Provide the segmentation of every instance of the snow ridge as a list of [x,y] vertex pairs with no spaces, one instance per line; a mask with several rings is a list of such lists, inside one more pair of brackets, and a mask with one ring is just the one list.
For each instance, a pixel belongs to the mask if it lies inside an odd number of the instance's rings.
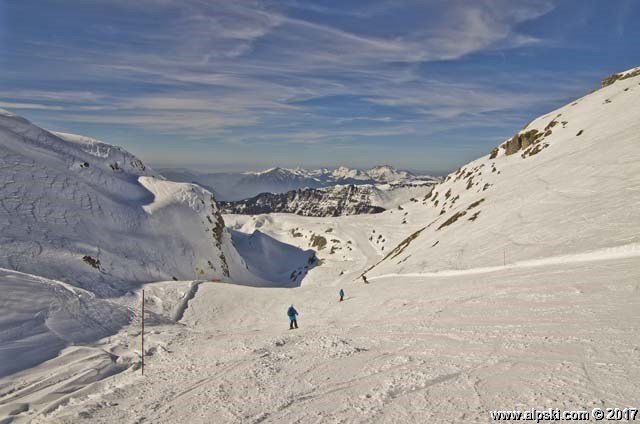
[[138,283],[176,278],[229,278],[234,270],[245,280],[250,278],[226,231],[215,201],[210,193],[196,185],[169,182],[144,165],[139,159],[122,149],[87,137],[48,132],[21,118],[3,113],[0,117],[0,242],[3,247],[0,257],[0,266],[67,282],[102,295],[116,295],[125,292]]

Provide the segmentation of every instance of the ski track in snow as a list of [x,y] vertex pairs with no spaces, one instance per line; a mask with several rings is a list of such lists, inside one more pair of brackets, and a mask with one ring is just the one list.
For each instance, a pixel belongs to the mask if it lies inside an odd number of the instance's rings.
[[632,243],[627,245],[612,247],[584,253],[571,255],[566,255],[523,261],[518,262],[502,266],[482,267],[459,270],[445,270],[433,272],[421,273],[396,273],[380,275],[368,278],[369,281],[400,277],[410,278],[421,277],[437,277],[467,275],[490,273],[502,270],[545,266],[595,261],[601,261],[615,259],[631,258],[640,256],[640,244],[636,243]]
[[179,302],[176,307],[174,312],[171,317],[172,321],[177,322],[181,320],[185,312],[188,307],[189,302],[194,298],[198,290],[199,285],[204,281],[194,281],[190,283],[189,289],[182,299]]

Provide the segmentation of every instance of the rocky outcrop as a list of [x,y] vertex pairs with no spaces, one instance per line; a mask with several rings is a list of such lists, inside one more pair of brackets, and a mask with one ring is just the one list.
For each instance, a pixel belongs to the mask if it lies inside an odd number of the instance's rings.
[[249,199],[232,202],[219,202],[223,213],[246,214],[252,215],[270,213],[293,213],[305,216],[335,216],[378,213],[383,212],[384,208],[372,205],[373,193],[374,189],[370,186],[347,185],[318,189],[305,188],[280,194],[264,193]]
[[640,68],[637,68],[629,72],[613,74],[603,79],[601,83],[602,88],[610,85],[616,82],[616,81],[634,77],[640,75]]
[[519,133],[515,135],[502,146],[505,150],[505,155],[511,155],[536,143],[540,140],[543,135],[544,134],[535,129],[533,129],[523,133]]

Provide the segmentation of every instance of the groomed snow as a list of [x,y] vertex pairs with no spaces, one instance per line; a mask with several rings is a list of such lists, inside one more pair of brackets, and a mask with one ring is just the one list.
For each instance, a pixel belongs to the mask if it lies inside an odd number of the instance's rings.
[[[447,277],[380,278],[367,285],[356,283],[345,285],[346,301],[338,302],[337,287],[302,287],[294,289],[260,289],[213,283],[201,283],[180,324],[149,327],[148,344],[149,353],[144,377],[132,369],[109,379],[90,394],[80,395],[70,404],[45,415],[34,411],[20,413],[20,420],[35,422],[152,423],[270,423],[293,422],[414,423],[488,422],[490,409],[560,408],[566,410],[637,406],[637,382],[640,377],[640,285],[640,268],[636,257],[590,262],[576,262]],[[286,308],[292,302],[300,313],[298,330],[289,331]],[[134,344],[135,332],[124,339]]]

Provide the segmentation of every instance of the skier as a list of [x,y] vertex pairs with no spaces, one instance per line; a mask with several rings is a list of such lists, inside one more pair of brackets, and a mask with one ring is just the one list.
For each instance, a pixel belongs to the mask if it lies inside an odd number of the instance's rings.
[[368,281],[365,275],[363,273],[362,278],[364,283],[367,284],[368,284]]
[[341,288],[339,292],[340,300],[340,302],[342,302],[345,294],[343,289]]
[[286,314],[289,316],[290,322],[290,330],[295,328],[296,329],[298,328],[297,321],[297,317],[298,313],[292,304],[289,308]]

